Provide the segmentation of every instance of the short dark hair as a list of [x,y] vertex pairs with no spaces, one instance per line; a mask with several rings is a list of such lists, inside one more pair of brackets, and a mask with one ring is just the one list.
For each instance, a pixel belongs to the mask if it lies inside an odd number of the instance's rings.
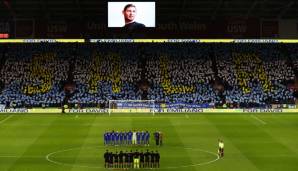
[[127,8],[132,7],[136,8],[136,6],[132,4],[128,4],[124,7],[123,11],[126,11]]

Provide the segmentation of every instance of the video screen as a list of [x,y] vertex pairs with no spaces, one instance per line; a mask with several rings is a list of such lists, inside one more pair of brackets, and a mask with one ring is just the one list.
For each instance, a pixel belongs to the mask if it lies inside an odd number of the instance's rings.
[[121,27],[125,29],[131,30],[135,30],[142,29],[149,27],[150,28],[154,28],[156,24],[155,21],[155,2],[108,2],[108,27],[120,28]]

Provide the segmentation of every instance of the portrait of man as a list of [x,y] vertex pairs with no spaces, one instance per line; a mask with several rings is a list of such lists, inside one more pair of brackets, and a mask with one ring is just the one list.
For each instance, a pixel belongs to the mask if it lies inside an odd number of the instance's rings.
[[155,2],[108,2],[108,27],[111,28],[120,28],[126,32],[127,33],[132,33],[139,32],[138,29],[142,31],[147,29],[148,28],[154,28],[155,26]]
[[134,30],[138,30],[142,29],[146,27],[144,24],[136,22],[135,20],[137,13],[137,9],[135,5],[133,4],[129,4],[125,5],[125,6],[122,12],[122,13],[124,17],[125,23],[124,27],[125,29],[133,31]]

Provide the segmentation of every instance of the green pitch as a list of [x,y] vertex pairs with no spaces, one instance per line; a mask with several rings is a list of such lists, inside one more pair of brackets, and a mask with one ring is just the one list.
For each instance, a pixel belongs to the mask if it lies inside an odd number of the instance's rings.
[[[117,114],[110,117],[105,115],[66,115],[56,114],[52,115],[38,114],[21,114],[19,115],[0,115],[0,170],[23,171],[77,171],[81,170],[100,171],[104,170],[103,154],[106,149],[116,151],[129,149],[150,150],[159,150],[161,157],[161,170],[189,171],[200,170],[214,171],[219,170],[245,170],[249,171],[256,170],[265,171],[280,170],[285,171],[298,170],[298,115],[292,114],[269,114],[253,115],[245,114],[241,115],[231,114],[220,115],[210,114],[162,114],[155,116],[141,114],[135,115]],[[131,130],[129,129],[147,130],[151,132],[158,130],[164,132],[164,146],[160,147],[155,146],[151,135],[150,147],[103,147],[103,133],[107,130]],[[223,139],[225,143],[225,158],[218,159],[216,155],[218,144],[218,138]]]

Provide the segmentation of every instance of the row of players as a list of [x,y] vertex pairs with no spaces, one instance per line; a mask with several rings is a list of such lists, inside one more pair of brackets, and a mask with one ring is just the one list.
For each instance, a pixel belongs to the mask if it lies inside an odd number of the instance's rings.
[[134,153],[132,150],[129,153],[128,151],[124,152],[120,151],[118,154],[118,152],[114,153],[110,152],[107,150],[104,154],[105,164],[105,168],[117,168],[121,169],[138,168],[159,168],[160,164],[159,163],[160,159],[160,155],[158,151],[154,152],[152,150],[150,153],[148,149],[144,154],[142,150],[140,153],[137,149]]
[[[133,130],[135,131],[121,132],[116,131],[106,132],[104,134],[104,145],[140,145],[149,146],[150,134],[148,131],[137,131]],[[162,133],[157,131],[158,132],[154,132],[154,138],[156,142],[156,145],[162,145]]]

